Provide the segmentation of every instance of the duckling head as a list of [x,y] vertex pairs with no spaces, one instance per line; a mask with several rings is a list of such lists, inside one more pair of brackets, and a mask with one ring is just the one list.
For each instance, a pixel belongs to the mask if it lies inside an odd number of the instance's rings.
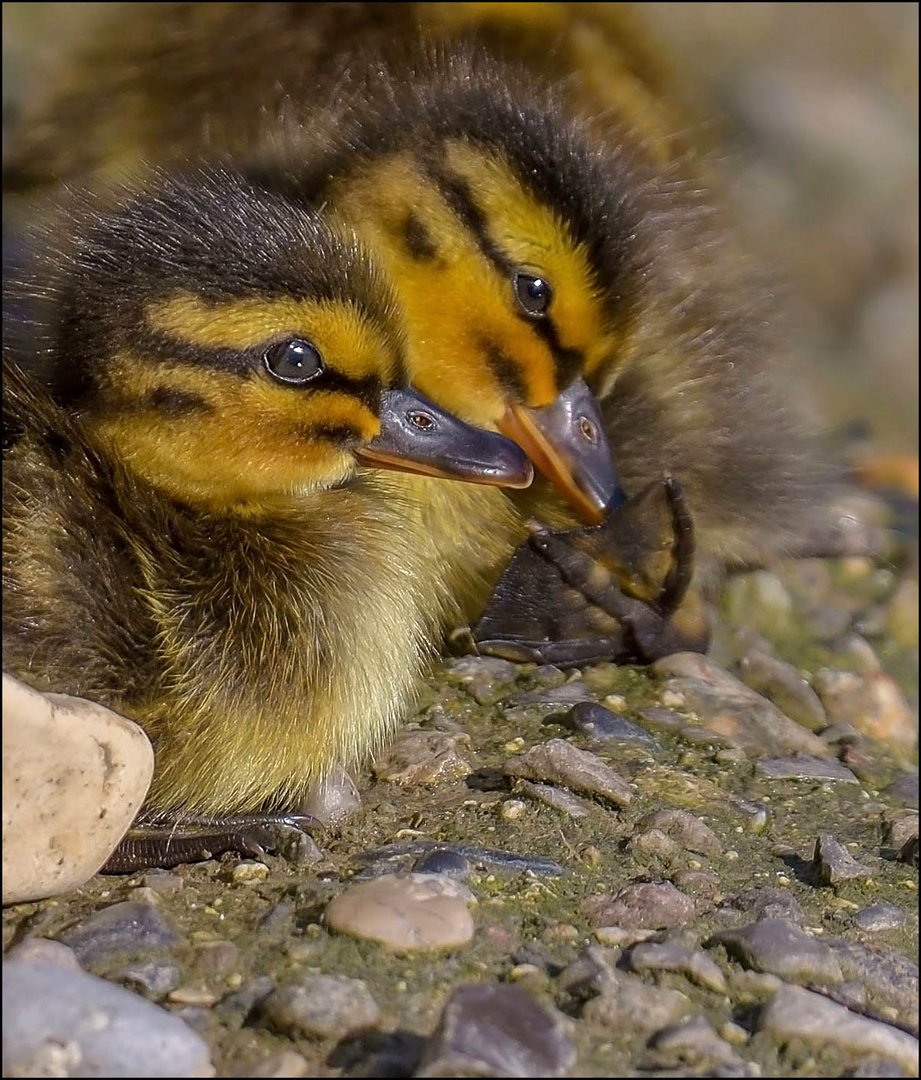
[[372,109],[361,102],[343,127],[342,140],[314,178],[325,198],[381,252],[408,314],[409,357],[414,382],[428,395],[470,421],[500,429],[520,442],[587,520],[598,520],[620,492],[593,392],[616,364],[637,312],[644,275],[642,215],[632,199],[636,184],[618,153],[602,149],[553,94],[512,77],[507,70],[474,55],[454,55],[409,79],[387,84],[387,102]]
[[522,453],[506,439],[463,424],[408,388],[403,325],[389,282],[352,236],[278,194],[256,189],[231,169],[211,168],[183,177],[162,178],[109,212],[86,216],[64,266],[51,345],[56,393],[106,455],[178,501],[214,509],[259,509],[291,494],[327,488],[347,480],[363,458],[376,465],[490,483],[527,486],[532,469]]

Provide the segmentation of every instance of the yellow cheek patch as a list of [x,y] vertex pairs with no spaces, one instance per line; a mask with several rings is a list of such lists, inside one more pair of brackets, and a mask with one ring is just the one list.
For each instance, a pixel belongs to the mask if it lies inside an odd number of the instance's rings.
[[242,299],[209,304],[190,294],[181,294],[152,305],[146,310],[146,320],[151,327],[185,343],[210,349],[250,350],[284,336],[302,336],[315,345],[328,365],[347,377],[357,379],[377,375],[386,385],[393,380],[399,365],[394,348],[360,312],[347,302],[303,300],[291,297]]
[[[333,198],[338,211],[378,255],[396,284],[406,318],[409,368],[414,386],[457,415],[479,425],[492,426],[505,413],[507,393],[493,370],[489,349],[500,351],[522,385],[529,405],[549,404],[558,394],[554,360],[547,346],[517,314],[512,283],[484,256],[475,239],[447,204],[435,183],[405,154],[376,162],[360,175],[341,185]],[[429,259],[414,257],[405,240],[405,224],[410,214],[423,225],[434,252]]]
[[[358,400],[340,392],[306,391],[279,386],[260,374],[247,378],[195,367],[151,365],[129,355],[121,357],[113,368],[110,394],[120,406],[94,423],[97,438],[143,478],[184,501],[216,507],[226,507],[289,493],[297,489],[326,487],[345,478],[356,463],[343,439],[347,434],[363,444],[379,433],[379,419]],[[157,409],[157,394],[186,394],[204,406],[175,416]]]
[[538,271],[547,278],[554,292],[550,312],[561,346],[587,353],[604,330],[603,311],[586,252],[574,242],[567,229],[551,210],[532,195],[505,163],[456,139],[446,145],[446,159],[450,169],[468,183],[487,221],[491,237],[514,265]]

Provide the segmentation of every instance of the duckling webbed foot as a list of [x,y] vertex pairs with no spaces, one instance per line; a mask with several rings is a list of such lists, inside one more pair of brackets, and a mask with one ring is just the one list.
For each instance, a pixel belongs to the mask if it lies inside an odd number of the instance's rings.
[[269,852],[282,852],[319,823],[309,815],[256,813],[223,817],[200,815],[152,815],[139,817],[99,872],[105,874],[124,874],[152,868],[170,869],[183,863],[201,862],[229,853],[250,857],[262,858]]
[[569,666],[602,660],[647,663],[676,651],[705,651],[709,642],[709,628],[688,591],[693,573],[694,549],[694,524],[677,480],[666,476],[617,509],[599,526],[552,532],[532,523],[532,536],[518,548],[471,634],[476,651],[509,659]]

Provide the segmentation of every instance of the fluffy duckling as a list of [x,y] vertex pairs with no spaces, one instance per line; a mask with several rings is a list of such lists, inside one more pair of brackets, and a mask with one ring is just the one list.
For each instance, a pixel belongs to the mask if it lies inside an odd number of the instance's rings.
[[[389,268],[408,314],[408,360],[416,383],[434,399],[470,421],[504,430],[524,446],[564,499],[543,484],[518,500],[413,482],[435,556],[448,566],[454,593],[468,618],[481,611],[497,575],[534,515],[555,529],[600,520],[620,496],[604,437],[612,448],[624,490],[633,496],[668,474],[679,478],[695,527],[700,575],[725,562],[756,562],[796,546],[815,498],[811,447],[770,375],[759,296],[730,258],[667,138],[670,112],[649,54],[610,12],[595,19],[584,5],[288,5],[190,5],[155,6],[143,29],[129,29],[119,58],[104,35],[93,49],[89,87],[56,97],[59,116],[83,119],[82,162],[62,162],[46,122],[13,161],[21,176],[63,175],[72,167],[102,169],[152,151],[168,156],[189,148],[246,149],[265,164],[261,182],[311,206],[323,205],[354,227]],[[570,75],[601,54],[611,56],[612,75],[599,86],[586,76],[554,90],[534,70]],[[586,103],[611,107],[603,118],[586,114]],[[219,92],[232,74],[236,92]],[[483,536],[476,549],[462,537]]]
[[369,472],[358,476],[358,461],[489,483],[527,484],[532,470],[521,450],[500,436],[471,429],[406,388],[403,325],[387,281],[351,235],[226,168],[158,178],[105,213],[88,208],[78,214],[71,242],[48,256],[50,283],[35,274],[47,312],[31,343],[42,377],[5,360],[4,413],[17,432],[3,468],[3,665],[32,685],[95,699],[139,721],[154,743],[157,763],[148,809],[162,813],[225,815],[291,805],[334,764],[353,762],[379,744],[402,715],[449,599],[406,505]]

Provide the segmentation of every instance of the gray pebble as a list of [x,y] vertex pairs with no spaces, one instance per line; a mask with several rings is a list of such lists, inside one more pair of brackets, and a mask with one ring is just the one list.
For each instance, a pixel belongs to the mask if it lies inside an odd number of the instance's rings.
[[476,845],[440,843],[429,841],[410,841],[388,845],[382,848],[360,854],[358,858],[367,865],[353,880],[357,881],[392,874],[402,869],[408,869],[416,859],[440,852],[450,852],[464,859],[473,867],[496,873],[515,874],[530,872],[539,877],[558,876],[566,872],[563,866],[553,860],[542,857],[497,849],[482,848]]
[[840,965],[845,978],[860,981],[879,1004],[894,1007],[904,1023],[917,1033],[919,1018],[919,965],[900,953],[892,950],[841,939],[828,939],[827,943]]
[[5,961],[11,961],[38,962],[46,964],[53,964],[75,971],[80,970],[80,965],[74,951],[66,945],[55,940],[37,937],[27,937],[6,954]]
[[728,952],[746,966],[760,972],[775,974],[789,982],[833,983],[840,982],[844,977],[839,963],[829,946],[810,937],[786,919],[770,918],[736,929],[718,933],[710,940],[724,945]]
[[563,685],[537,691],[518,694],[510,700],[510,705],[532,707],[538,706],[547,707],[575,704],[581,702],[594,702],[594,696],[586,685],[578,680]]
[[48,964],[15,962],[5,965],[3,983],[3,1076],[160,1077],[213,1077],[209,1048],[199,1036],[175,1016],[132,993],[92,975]]
[[507,760],[504,767],[506,775],[537,781],[546,781],[564,786],[575,792],[598,796],[621,807],[628,805],[633,797],[629,784],[594,754],[578,749],[564,740],[553,739],[532,748],[524,754],[515,756]]
[[808,682],[793,666],[756,648],[751,648],[740,662],[741,677],[747,686],[771,700],[784,714],[811,731],[818,732],[828,724],[824,706]]
[[797,987],[783,986],[762,1010],[758,1022],[758,1029],[784,1042],[799,1038],[817,1047],[832,1046],[848,1054],[872,1054],[891,1058],[912,1075],[918,1074],[918,1040],[904,1031],[857,1014],[819,994]]
[[716,834],[699,818],[689,812],[681,810],[660,810],[642,818],[637,827],[643,829],[654,828],[660,830],[681,846],[684,850],[703,855],[716,856],[722,853],[723,846]]
[[916,836],[907,841],[899,851],[898,857],[899,861],[917,867],[919,864],[919,838]]
[[899,851],[909,840],[919,837],[919,816],[917,810],[902,809],[889,812],[886,816],[883,823],[883,842],[886,847]]
[[705,1017],[696,1016],[678,1025],[672,1026],[658,1032],[651,1041],[652,1046],[661,1053],[673,1055],[681,1060],[707,1071],[702,1075],[737,1076],[749,1076],[756,1075],[731,1045],[719,1036]]
[[613,1035],[620,1036],[627,1032],[642,1036],[658,1031],[687,1017],[692,1007],[688,998],[676,990],[647,984],[635,976],[617,972],[614,979],[607,983],[600,994],[585,1005],[582,1012],[583,1019],[602,1025]]
[[893,782],[885,789],[885,793],[903,805],[917,809],[919,805],[919,783],[918,772],[903,775]]
[[447,673],[463,682],[483,677],[488,677],[492,683],[507,683],[515,681],[521,672],[520,665],[495,657],[464,656],[459,658],[446,660],[444,666]]
[[656,661],[651,670],[655,676],[666,679],[665,688],[680,697],[687,708],[695,713],[704,727],[752,755],[796,752],[821,755],[825,747],[816,736],[782,712],[772,703],[751,689],[709,658],[693,653],[679,653]]
[[164,870],[155,869],[144,873],[140,878],[140,885],[157,893],[167,893],[181,890],[185,885],[184,879],[180,876]]
[[326,778],[315,786],[299,808],[297,812],[310,816],[323,825],[340,824],[352,817],[361,807],[361,798],[353,779],[345,769],[336,766]]
[[599,742],[639,744],[646,746],[660,748],[660,744],[645,730],[630,722],[623,716],[593,702],[581,701],[566,713],[558,717],[561,723],[582,734]]
[[686,947],[674,942],[644,943],[635,945],[629,952],[629,961],[631,969],[637,972],[648,970],[676,971],[686,975],[692,981],[719,994],[726,994],[727,986],[724,974],[714,961],[702,951]]
[[824,885],[836,885],[848,880],[870,878],[873,872],[870,868],[862,864],[849,853],[846,848],[830,834],[822,833],[816,841],[813,858],[813,866],[818,881]]
[[292,1050],[282,1050],[276,1053],[241,1068],[229,1074],[233,1077],[248,1078],[293,1078],[306,1077],[310,1075],[310,1065],[304,1056]]
[[575,1061],[575,1050],[567,1029],[569,1025],[562,1015],[540,1003],[520,987],[502,984],[470,984],[455,990],[444,1007],[438,1026],[429,1040],[415,1075],[419,1077],[493,1076],[500,1077],[560,1077],[569,1072]]
[[587,816],[590,812],[587,804],[569,791],[546,784],[534,783],[527,780],[518,780],[515,786],[515,792],[545,804],[573,818],[581,818]]
[[896,929],[905,924],[906,916],[902,910],[894,905],[886,903],[877,903],[868,906],[857,913],[854,917],[855,924],[862,930],[869,932],[879,932]]
[[61,934],[60,939],[74,951],[82,965],[102,963],[123,954],[138,955],[172,947],[180,941],[180,936],[159,911],[150,904],[127,901],[106,908]]
[[695,905],[693,900],[681,892],[670,882],[652,882],[626,885],[616,893],[590,897],[583,901],[582,909],[593,926],[618,926],[627,928],[660,929],[688,924],[695,915]]
[[232,941],[222,940],[223,941],[207,942],[198,946],[193,966],[196,973],[209,979],[222,978],[231,973],[239,963],[240,950]]
[[842,764],[826,757],[807,755],[794,755],[789,757],[761,758],[756,762],[758,770],[769,779],[817,780],[823,781],[858,782],[854,774]]
[[417,863],[414,868],[415,872],[420,873],[437,874],[460,879],[469,877],[471,870],[470,861],[460,853],[447,849],[436,849],[424,855]]
[[215,1007],[216,1012],[225,1016],[232,1016],[239,1013],[245,1016],[260,1002],[274,990],[275,984],[272,978],[268,976],[258,976],[239,990],[225,996]]
[[782,918],[798,926],[805,925],[805,913],[797,900],[788,890],[777,887],[767,887],[759,889],[751,890],[736,895],[731,902],[733,907],[756,921],[764,919]]
[[159,1000],[165,997],[179,986],[181,979],[179,968],[173,964],[149,961],[143,963],[127,967],[111,974],[112,977],[123,983],[126,987],[154,1000]]
[[297,982],[275,989],[261,1004],[263,1016],[277,1032],[294,1038],[307,1037],[340,1039],[376,1028],[380,1021],[380,1011],[364,981],[343,976],[318,974],[305,976]]

